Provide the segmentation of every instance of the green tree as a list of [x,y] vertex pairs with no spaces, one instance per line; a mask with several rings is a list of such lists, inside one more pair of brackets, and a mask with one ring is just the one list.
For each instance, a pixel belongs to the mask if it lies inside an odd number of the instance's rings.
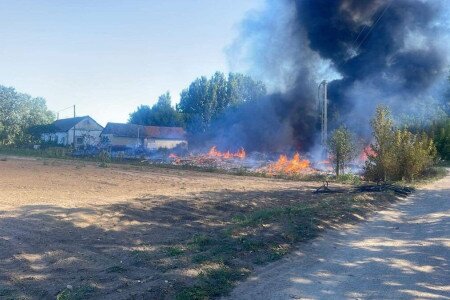
[[386,181],[388,178],[388,170],[391,169],[394,164],[395,157],[394,152],[394,140],[395,136],[394,129],[394,124],[388,107],[381,105],[377,107],[375,115],[371,122],[373,133],[374,143],[371,145],[374,155],[368,155],[368,163],[375,165],[377,168],[366,168],[372,173],[371,177]]
[[136,110],[130,114],[129,118],[128,123],[140,125],[150,125],[151,116],[152,112],[151,107],[147,105],[139,105]]
[[356,155],[356,148],[353,135],[346,127],[341,127],[333,131],[328,141],[328,145],[331,159],[335,169],[336,176],[339,177],[341,173],[344,175],[345,167]]
[[436,148],[432,139],[428,137],[426,133],[419,133],[415,134],[406,129],[396,129],[393,125],[393,121],[388,108],[384,106],[379,106],[372,123],[374,141],[371,145],[372,153],[368,154],[368,159],[365,166],[365,174],[366,178],[374,181],[401,180],[413,180],[422,175],[433,164],[436,153]]
[[209,87],[210,89],[209,94],[211,98],[211,101],[214,105],[213,110],[213,118],[219,117],[222,112],[228,107],[229,103],[227,92],[227,80],[224,74],[220,72],[216,72],[212,77],[209,82]]
[[32,136],[27,129],[37,125],[48,124],[54,120],[54,114],[48,110],[45,99],[38,97],[34,98],[27,94],[17,92],[14,88],[8,87],[0,86],[0,144],[5,145],[17,145],[29,143],[32,141]]
[[180,102],[177,108],[184,114],[188,131],[195,133],[204,133],[208,128],[216,107],[216,103],[210,93],[211,93],[210,82],[205,76],[198,78],[193,82],[190,85],[187,89],[183,90],[180,96]]
[[230,73],[228,77],[228,105],[237,105],[245,102],[254,101],[259,99],[266,95],[267,91],[265,85],[260,81],[255,81],[249,76],[244,75],[239,73]]
[[205,76],[198,78],[186,89],[182,91],[177,109],[185,116],[188,131],[194,134],[207,132],[213,120],[219,119],[228,108],[235,107],[247,102],[256,101],[266,95],[266,89],[263,83],[259,81],[254,81],[251,77],[237,73],[230,73],[227,80],[223,73],[217,72],[208,80]]
[[136,111],[130,114],[129,123],[142,125],[163,126],[171,127],[176,126],[182,126],[183,123],[181,114],[172,107],[171,102],[171,97],[169,91],[164,94],[159,96],[158,101],[151,107],[144,105],[139,106]]
[[450,161],[450,117],[446,116],[446,117],[439,120],[434,121],[432,125],[427,128],[426,131],[430,136],[433,140],[436,146],[437,154],[442,160]]

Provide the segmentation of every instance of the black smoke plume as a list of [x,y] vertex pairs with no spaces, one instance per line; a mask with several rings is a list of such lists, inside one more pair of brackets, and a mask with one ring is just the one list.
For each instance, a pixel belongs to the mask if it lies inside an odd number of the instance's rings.
[[251,150],[279,151],[289,149],[309,150],[314,144],[318,134],[318,113],[316,109],[317,86],[322,79],[329,77],[329,119],[331,127],[344,123],[362,135],[367,135],[369,131],[369,120],[377,103],[387,103],[395,112],[414,113],[415,104],[431,102],[440,97],[449,62],[449,5],[447,1],[428,0],[268,0],[264,10],[252,13],[243,23],[240,36],[229,50],[231,65],[236,71],[244,71],[267,83],[274,93],[256,103],[250,103],[240,109],[231,111],[216,125],[217,139],[226,147],[241,145]]

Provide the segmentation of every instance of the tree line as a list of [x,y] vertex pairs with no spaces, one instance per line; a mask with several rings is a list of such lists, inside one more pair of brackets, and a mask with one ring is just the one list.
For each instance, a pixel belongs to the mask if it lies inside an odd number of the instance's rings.
[[217,72],[209,78],[203,76],[196,79],[186,88],[181,93],[179,102],[174,108],[171,104],[171,97],[168,91],[159,97],[157,102],[153,106],[143,105],[139,106],[135,111],[130,114],[129,123],[143,125],[166,126],[182,126],[186,128],[189,133],[194,135],[204,133],[209,129],[213,121],[221,117],[227,109],[260,99],[266,95],[266,86],[260,81],[254,80],[249,76],[238,73],[229,73],[226,77],[225,73]]

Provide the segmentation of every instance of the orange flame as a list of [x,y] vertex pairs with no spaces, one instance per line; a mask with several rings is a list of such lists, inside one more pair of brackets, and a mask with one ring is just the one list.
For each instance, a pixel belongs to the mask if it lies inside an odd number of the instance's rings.
[[216,146],[213,146],[209,151],[207,155],[211,157],[218,157],[226,159],[237,158],[243,159],[246,157],[246,153],[244,149],[242,148],[240,148],[237,152],[233,152],[235,153],[229,151],[225,152],[222,152],[218,151]]
[[299,153],[296,153],[290,161],[286,155],[280,155],[278,161],[269,165],[268,168],[269,173],[276,173],[295,174],[300,173],[310,168],[310,161],[301,159]]
[[177,155],[173,153],[171,153],[170,152],[169,157],[173,162],[178,163],[180,162],[180,157]]
[[361,161],[365,161],[368,160],[368,156],[376,156],[376,154],[375,152],[370,145],[369,145],[364,148],[359,157]]

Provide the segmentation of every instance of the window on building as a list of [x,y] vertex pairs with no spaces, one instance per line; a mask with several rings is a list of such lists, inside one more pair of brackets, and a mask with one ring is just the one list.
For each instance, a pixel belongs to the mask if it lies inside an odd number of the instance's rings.
[[83,144],[84,142],[84,141],[83,137],[77,137],[76,139],[76,143],[79,144]]

